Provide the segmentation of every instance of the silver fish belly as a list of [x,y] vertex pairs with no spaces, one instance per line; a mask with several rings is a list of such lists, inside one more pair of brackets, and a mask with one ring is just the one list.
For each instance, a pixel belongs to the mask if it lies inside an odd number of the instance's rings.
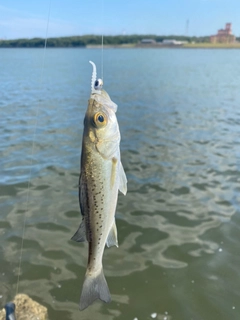
[[[87,308],[94,300],[99,299],[105,302],[110,302],[111,298],[107,283],[103,273],[102,260],[105,244],[109,247],[114,245],[118,247],[117,234],[117,230],[115,222],[115,213],[119,189],[125,195],[127,191],[127,180],[121,163],[119,146],[120,142],[120,134],[118,124],[115,113],[117,109],[116,104],[112,102],[108,94],[100,88],[94,89],[93,85],[96,81],[92,81],[92,91],[85,116],[84,123],[84,130],[82,143],[81,166],[81,172],[79,182],[79,195],[80,207],[82,215],[82,221],[77,231],[72,239],[79,242],[88,241],[88,263],[81,295],[80,300],[80,310]],[[93,78],[96,78],[96,68],[94,73],[93,69]]]

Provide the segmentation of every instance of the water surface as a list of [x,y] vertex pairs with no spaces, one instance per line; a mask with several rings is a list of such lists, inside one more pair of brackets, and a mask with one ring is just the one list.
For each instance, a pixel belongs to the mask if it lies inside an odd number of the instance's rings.
[[104,270],[113,300],[111,304],[96,303],[83,312],[78,311],[78,303],[87,261],[87,246],[70,241],[80,221],[78,201],[78,182],[83,120],[90,92],[91,70],[90,59],[98,65],[100,77],[101,51],[93,49],[47,49],[45,56],[42,49],[0,49],[0,155],[0,300],[2,305],[13,298],[16,292],[23,231],[25,225],[19,291],[27,294],[47,307],[51,320],[99,319],[110,320],[142,319],[175,320],[214,320],[239,319],[239,299],[240,257],[239,253],[240,231],[239,183],[240,179],[240,110],[240,58],[238,50],[128,49],[108,49],[104,51],[104,88],[119,106],[117,114],[122,137],[121,145],[122,161],[128,180],[128,192],[126,197],[120,194],[116,214],[119,239],[119,248],[106,249],[104,255]]

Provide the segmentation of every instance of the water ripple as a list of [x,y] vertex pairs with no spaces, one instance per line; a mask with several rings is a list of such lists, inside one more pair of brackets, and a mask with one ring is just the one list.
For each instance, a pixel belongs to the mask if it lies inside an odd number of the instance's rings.
[[[157,319],[167,318],[183,320],[188,319],[224,320],[235,316],[233,306],[237,306],[240,298],[237,280],[239,276],[239,212],[240,171],[239,152],[240,115],[239,108],[239,58],[235,51],[141,50],[113,50],[105,52],[107,61],[111,61],[106,78],[106,88],[119,106],[118,115],[122,138],[121,144],[122,160],[128,179],[128,193],[126,197],[120,195],[116,214],[119,242],[119,248],[105,249],[103,264],[113,300],[111,305],[95,304],[83,314],[84,319],[132,319],[137,318],[147,319],[153,314],[157,314]],[[78,198],[79,163],[84,114],[89,94],[89,76],[88,60],[97,60],[98,50],[49,50],[46,59],[44,86],[39,85],[39,51],[23,50],[2,50],[1,55],[8,63],[4,64],[1,74],[0,106],[1,110],[0,129],[1,139],[0,156],[0,235],[2,240],[0,244],[0,293],[3,303],[12,299],[16,286],[23,222],[26,218],[26,225],[19,288],[47,306],[51,319],[79,319],[78,300],[87,261],[87,245],[76,243],[70,240],[80,221]],[[225,61],[230,61],[233,66],[230,73]]]

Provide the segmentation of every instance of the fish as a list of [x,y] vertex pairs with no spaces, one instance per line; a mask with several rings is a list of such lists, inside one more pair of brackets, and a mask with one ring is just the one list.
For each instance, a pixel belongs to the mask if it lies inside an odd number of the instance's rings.
[[127,190],[127,179],[121,162],[120,151],[120,134],[118,122],[116,116],[117,106],[111,99],[107,92],[102,89],[103,81],[97,78],[96,65],[91,61],[93,68],[91,86],[91,92],[84,120],[84,127],[82,140],[81,163],[79,182],[79,197],[80,209],[82,216],[82,220],[78,229],[71,239],[78,242],[88,242],[88,261],[79,306],[80,310],[84,310],[96,300],[99,299],[107,303],[111,301],[111,295],[103,271],[102,261],[105,245],[108,247],[114,246],[118,247],[117,230],[115,219],[115,214],[118,196],[118,190],[126,196]]

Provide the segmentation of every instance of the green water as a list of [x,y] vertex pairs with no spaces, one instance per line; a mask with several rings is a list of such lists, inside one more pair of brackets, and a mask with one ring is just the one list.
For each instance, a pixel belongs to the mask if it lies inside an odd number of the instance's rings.
[[0,49],[0,56],[0,273],[0,306],[13,298],[16,293],[24,221],[25,227],[18,292],[27,294],[48,308],[50,320],[124,320],[128,319],[189,320],[213,320],[240,319],[239,299],[240,257],[239,253],[240,231],[239,183],[240,179],[240,89],[240,58],[238,50],[128,49],[105,49],[104,54],[104,88],[119,106],[117,114],[122,137],[121,146],[121,156],[128,180],[128,192],[125,197],[120,194],[116,213],[119,242],[119,248],[106,248],[103,261],[104,271],[112,296],[111,304],[96,302],[83,313],[77,309],[87,261],[87,245],[76,243],[70,240],[80,222],[78,199],[78,182],[83,120],[90,92],[91,66],[88,61],[94,61],[100,69],[101,59],[100,50],[74,49],[48,49],[43,62],[43,49]]

